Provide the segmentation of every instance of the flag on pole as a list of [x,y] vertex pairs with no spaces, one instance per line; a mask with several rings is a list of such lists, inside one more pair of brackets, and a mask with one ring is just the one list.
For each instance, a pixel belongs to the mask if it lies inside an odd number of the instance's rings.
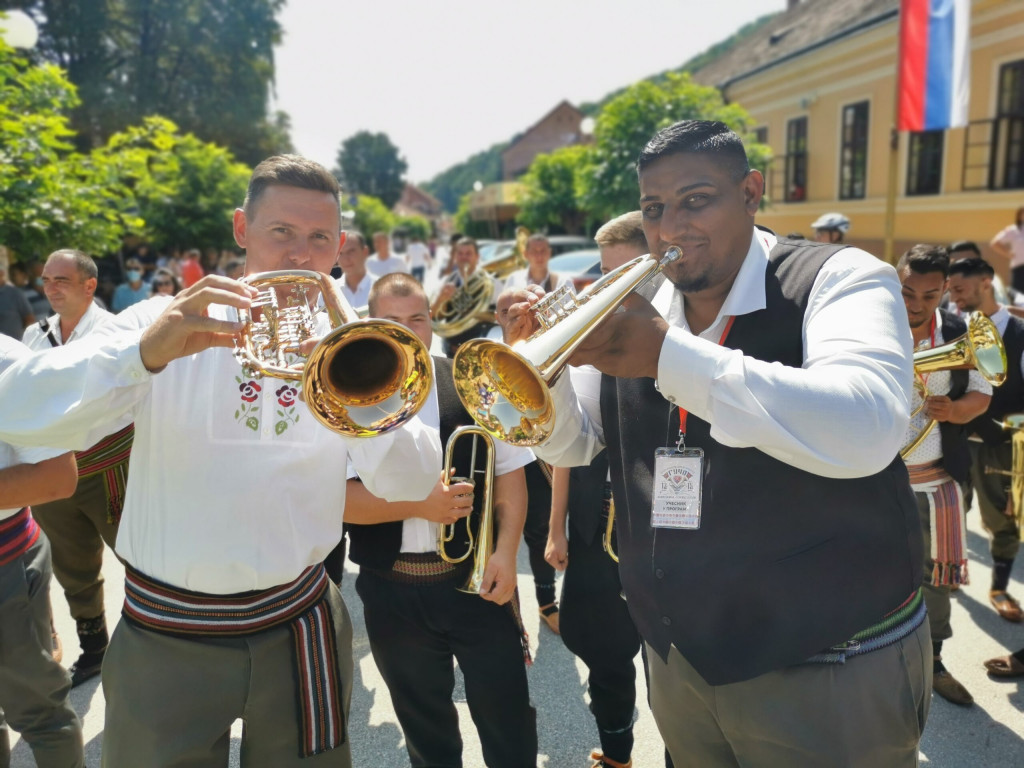
[[966,125],[969,95],[970,0],[901,0],[900,15],[900,43],[898,116],[897,130],[906,131],[940,130]]

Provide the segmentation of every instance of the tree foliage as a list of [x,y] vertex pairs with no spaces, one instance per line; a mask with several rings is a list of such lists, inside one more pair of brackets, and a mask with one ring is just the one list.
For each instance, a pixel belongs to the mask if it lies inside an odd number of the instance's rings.
[[463,162],[451,167],[421,186],[440,201],[446,211],[455,212],[458,208],[462,197],[473,189],[475,182],[479,181],[484,185],[500,181],[502,177],[501,153],[508,147],[511,141],[494,145],[488,149],[473,155]]
[[114,133],[157,113],[172,118],[185,131],[229,148],[251,165],[271,154],[291,149],[286,116],[268,116],[269,96],[274,74],[273,46],[281,41],[281,29],[275,17],[285,0],[182,0],[160,3],[149,0],[26,0],[10,4],[24,7],[40,24],[39,56],[64,68],[79,90],[81,102],[71,115],[81,151],[100,146]]
[[366,195],[357,195],[357,203],[354,209],[354,216],[353,227],[358,230],[369,240],[375,232],[390,232],[395,225],[396,217],[392,212],[380,199]]
[[403,231],[407,238],[418,237],[426,241],[432,234],[432,226],[430,221],[425,217],[418,215],[397,216],[394,229]]
[[338,152],[335,173],[348,192],[379,198],[387,208],[393,207],[400,197],[405,185],[406,161],[400,156],[399,151],[386,134],[360,131],[342,142]]
[[580,234],[584,233],[587,216],[581,205],[585,190],[586,179],[592,160],[592,148],[586,145],[575,145],[537,156],[520,181],[526,187],[520,200],[520,211],[517,217],[519,223],[534,231],[545,231],[553,233]]

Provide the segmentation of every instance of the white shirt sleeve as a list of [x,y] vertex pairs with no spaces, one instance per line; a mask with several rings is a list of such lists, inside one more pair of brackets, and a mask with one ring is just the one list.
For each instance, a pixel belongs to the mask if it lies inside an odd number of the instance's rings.
[[554,428],[548,440],[533,449],[538,457],[556,466],[587,466],[604,447],[604,433],[601,420],[600,405],[601,374],[592,366],[569,368],[551,389],[555,415]]
[[811,292],[803,323],[805,361],[800,369],[761,361],[695,336],[680,327],[669,330],[659,359],[658,386],[666,397],[711,424],[711,435],[719,442],[732,447],[754,447],[786,463],[821,476],[841,478],[865,476],[882,470],[898,453],[909,416],[909,397],[912,375],[911,336],[895,269],[865,252],[848,247],[828,260],[819,272]]

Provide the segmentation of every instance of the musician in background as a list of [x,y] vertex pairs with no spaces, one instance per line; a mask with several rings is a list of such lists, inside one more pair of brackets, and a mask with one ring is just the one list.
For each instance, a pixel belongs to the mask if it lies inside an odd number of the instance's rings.
[[[930,701],[930,641],[920,589],[923,566],[917,509],[904,464],[898,455],[906,427],[912,374],[911,341],[895,269],[865,252],[842,245],[780,240],[753,224],[765,188],[762,174],[749,167],[741,139],[720,122],[689,120],[664,128],[647,143],[637,161],[645,236],[655,257],[674,247],[682,251],[648,301],[638,294],[589,334],[571,361],[615,377],[614,387],[573,389],[573,378],[563,375],[553,388],[554,433],[534,451],[556,465],[587,465],[606,444],[617,506],[620,573],[628,606],[649,651],[652,711],[675,763],[707,768],[745,764],[790,766],[915,766]],[[510,323],[527,317],[532,298],[526,296],[510,309]]]
[[[33,513],[50,541],[54,574],[62,587],[75,625],[82,653],[70,669],[73,688],[99,674],[109,639],[105,616],[102,567],[105,544],[114,550],[123,506],[130,450],[134,433],[130,417],[126,416],[115,423],[112,433],[76,456],[80,479],[74,494],[68,498],[34,506]],[[43,270],[43,289],[56,313],[27,328],[23,343],[31,349],[39,351],[74,343],[91,335],[113,315],[93,302],[98,273],[94,260],[82,251],[63,248],[49,255]]]
[[[516,596],[516,555],[526,513],[526,489],[522,467],[533,458],[530,451],[495,441],[493,488],[485,488],[480,474],[475,487],[463,482],[446,485],[441,478],[428,498],[421,502],[389,503],[369,493],[356,478],[349,480],[345,511],[351,545],[349,558],[361,567],[355,587],[362,600],[367,633],[375,662],[388,687],[413,766],[462,766],[462,745],[453,697],[453,661],[457,661],[465,680],[466,700],[479,735],[487,767],[534,768],[537,754],[536,717],[529,700],[524,658],[526,651]],[[409,275],[393,274],[380,279],[370,291],[370,316],[405,324],[429,349],[432,337],[428,300],[419,283]],[[473,567],[474,554],[461,564],[446,563],[439,554],[439,524],[455,525],[455,536],[445,549],[452,558],[467,553],[465,518],[468,514],[475,542],[480,540],[481,510],[485,492],[492,494],[497,542],[483,574],[484,590],[479,596],[458,591]],[[440,427],[440,444],[446,444],[456,427],[473,423],[455,393],[450,359],[434,357],[435,388],[420,414],[426,423]],[[472,436],[455,443],[456,476],[469,476]],[[478,440],[475,468],[484,469],[487,456],[486,444]]]
[[[107,766],[228,765],[231,723],[246,718],[241,750],[255,765],[302,768],[313,754],[318,766],[351,767],[346,725],[352,684],[351,625],[339,591],[329,581],[321,561],[341,535],[345,493],[344,470],[350,459],[371,492],[399,501],[426,498],[442,470],[436,430],[414,417],[399,429],[371,439],[348,439],[326,428],[301,405],[293,381],[245,377],[232,351],[240,325],[236,309],[251,306],[258,290],[220,275],[208,275],[174,297],[155,297],[135,305],[82,341],[27,356],[0,375],[0,441],[80,449],[93,444],[124,414],[133,415],[136,433],[117,550],[126,564],[125,607],[104,659],[102,674],[106,704],[103,753]],[[233,213],[234,239],[246,252],[246,273],[306,268],[327,275],[341,248],[341,222],[338,181],[323,166],[299,156],[285,155],[267,159],[254,168],[243,205]]]
[[530,285],[539,285],[545,292],[549,293],[568,281],[568,277],[550,273],[548,267],[551,257],[551,247],[547,235],[536,233],[528,237],[523,255],[528,263],[526,268],[518,270],[507,277],[502,289],[516,288],[515,289],[525,288]]
[[395,272],[408,273],[409,269],[404,257],[391,253],[391,242],[388,233],[381,231],[373,234],[372,238],[375,251],[366,264],[366,270],[376,278]]
[[[634,659],[642,643],[623,597],[617,564],[605,549],[605,533],[612,500],[607,449],[585,467],[554,468],[549,532],[545,556],[550,565],[563,573],[560,612],[560,629],[565,646],[587,665],[590,708],[597,725],[600,749],[591,753],[592,768],[629,768],[633,746],[633,723],[636,694]],[[594,235],[601,251],[602,269],[604,273],[648,252],[640,211],[634,211],[607,222]],[[614,534],[609,544],[615,547]]]
[[[430,308],[432,316],[436,318],[444,304],[454,299],[458,302],[457,294],[464,289],[474,275],[481,269],[479,265],[480,256],[478,246],[474,238],[464,237],[457,241],[453,247],[451,259],[453,270],[431,302]],[[452,358],[460,345],[471,339],[483,337],[495,326],[495,322],[481,321],[461,333],[445,338],[442,345],[446,357]],[[485,276],[494,283],[487,304],[491,305],[500,290],[500,281],[490,276]]]
[[338,263],[342,271],[342,276],[336,280],[343,295],[353,309],[357,310],[367,306],[370,288],[377,278],[368,272],[366,266],[370,253],[364,236],[359,230],[345,230],[345,239],[339,252]]
[[[919,411],[909,423],[904,444],[910,446],[927,429],[925,438],[904,458],[916,498],[924,539],[923,593],[928,612],[933,654],[933,690],[948,701],[961,706],[973,705],[973,696],[945,669],[941,654],[943,642],[953,636],[950,621],[950,594],[952,587],[968,583],[965,508],[960,485],[968,479],[970,460],[966,425],[988,408],[993,388],[978,371],[960,369],[919,374],[911,402],[911,412]],[[915,350],[933,349],[966,333],[965,321],[938,308],[948,285],[949,256],[942,246],[918,245],[902,255],[896,266],[900,280]]]
[[996,301],[993,290],[994,269],[980,257],[955,261],[950,267],[949,289],[951,298],[962,313],[981,311],[992,321],[1002,336],[1008,365],[1006,382],[994,390],[988,409],[969,425],[969,431],[981,439],[969,441],[972,455],[971,474],[974,488],[977,494],[983,524],[991,537],[991,551],[993,562],[990,602],[999,615],[1007,621],[1020,622],[1024,619],[1020,604],[1008,591],[1014,561],[1020,546],[1020,537],[1007,489],[1008,481],[1004,475],[985,472],[987,467],[1009,471],[1012,465],[1011,433],[997,424],[1008,414],[1024,411],[1024,320],[1011,315],[1005,306]]

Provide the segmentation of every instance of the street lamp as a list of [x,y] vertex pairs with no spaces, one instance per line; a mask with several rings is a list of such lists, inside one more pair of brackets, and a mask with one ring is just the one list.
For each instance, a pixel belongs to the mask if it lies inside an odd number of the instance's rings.
[[38,29],[36,24],[27,14],[19,10],[11,10],[4,12],[0,18],[0,35],[6,44],[14,48],[27,49],[33,48],[38,40]]

